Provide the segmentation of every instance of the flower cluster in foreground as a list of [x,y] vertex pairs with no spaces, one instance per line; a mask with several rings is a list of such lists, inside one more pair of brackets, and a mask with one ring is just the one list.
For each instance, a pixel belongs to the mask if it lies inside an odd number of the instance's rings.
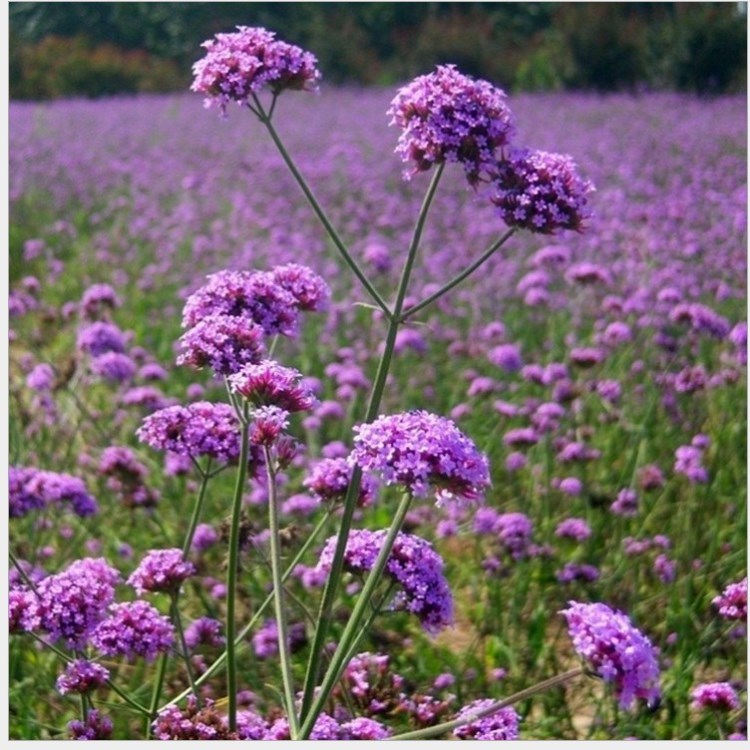
[[576,650],[594,672],[606,682],[611,683],[622,708],[629,709],[636,699],[643,699],[654,705],[660,698],[660,673],[656,651],[647,638],[634,627],[627,616],[601,603],[585,604],[571,601],[569,608],[561,612],[567,619],[569,632]]
[[423,411],[412,411],[378,418],[373,422],[355,426],[354,448],[349,458],[350,462],[365,471],[379,474],[387,485],[397,484],[416,497],[423,497],[434,491],[438,502],[454,499],[479,500],[490,483],[487,457],[479,452],[474,443],[459,430],[451,420]]

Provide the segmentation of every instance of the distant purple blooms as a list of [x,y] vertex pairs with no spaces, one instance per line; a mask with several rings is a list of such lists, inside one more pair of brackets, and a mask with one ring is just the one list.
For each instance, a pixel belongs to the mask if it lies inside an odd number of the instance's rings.
[[146,554],[140,564],[127,580],[127,583],[133,587],[140,596],[147,592],[164,592],[173,594],[180,590],[182,582],[195,573],[195,566],[184,558],[182,550],[174,548],[153,550]]
[[[346,459],[341,457],[322,459],[313,466],[304,482],[304,486],[317,498],[322,502],[331,503],[343,501],[350,483],[353,469]],[[361,477],[358,495],[358,504],[363,507],[371,505],[377,493],[377,485],[371,476],[365,475]]]
[[741,706],[738,695],[733,687],[726,682],[700,684],[691,691],[692,707],[701,710],[731,711],[739,709]]
[[518,227],[542,234],[554,234],[562,230],[582,231],[589,214],[587,207],[587,196],[593,189],[592,184],[578,176],[574,162],[569,156],[525,149],[515,152],[505,160],[498,163],[493,183],[492,203],[497,207],[501,218],[510,227]]
[[101,621],[92,634],[91,642],[100,652],[107,656],[142,657],[152,662],[158,654],[168,651],[174,641],[174,629],[168,618],[161,615],[155,607],[142,600],[111,604],[107,618]]
[[453,733],[454,737],[464,740],[494,741],[511,740],[519,740],[519,726],[520,717],[512,707],[501,708],[480,718],[471,719],[476,713],[488,709],[496,702],[489,699],[481,699],[474,701],[461,709],[455,718],[459,720],[471,720],[467,723],[455,729]]
[[89,493],[83,480],[68,474],[38,470],[30,467],[9,467],[9,504],[11,517],[19,517],[27,514],[30,510],[43,508],[53,504],[70,507],[73,513],[81,517],[85,517],[96,514],[99,509],[96,499]]
[[729,584],[722,592],[712,600],[713,605],[717,608],[721,617],[730,620],[734,620],[747,621],[747,577],[746,577],[738,582]]
[[223,624],[218,620],[207,617],[200,617],[184,630],[185,640],[186,644],[189,648],[194,649],[200,646],[218,647],[224,645],[226,639],[221,635]]
[[428,170],[432,165],[452,162],[461,164],[470,183],[474,184],[491,168],[496,150],[507,145],[514,131],[505,93],[486,81],[473,79],[461,73],[452,65],[439,65],[433,73],[418,77],[398,91],[388,111],[392,124],[403,129],[396,150],[403,160],[412,166],[404,173],[407,179],[419,172]]
[[[385,575],[400,585],[401,591],[397,593],[394,603],[395,608],[404,609],[416,615],[426,630],[432,634],[451,624],[453,609],[452,594],[443,573],[443,562],[430,543],[414,535],[399,532],[385,568]],[[364,574],[373,567],[386,537],[386,531],[355,530],[349,535],[345,555],[345,568],[350,572]],[[326,543],[317,566],[317,570],[329,571],[337,538],[332,537]]]
[[190,90],[206,95],[206,106],[218,105],[224,114],[228,103],[234,101],[241,105],[252,102],[252,97],[266,87],[276,95],[285,90],[317,90],[321,75],[317,68],[317,61],[314,55],[296,46],[277,39],[275,33],[259,27],[238,26],[236,32],[220,33],[201,45],[207,50],[205,57],[194,64],[193,71],[195,78]]
[[77,338],[77,346],[79,350],[92,356],[97,357],[108,352],[123,352],[125,348],[125,337],[122,331],[115,325],[107,322],[95,322],[79,330]]
[[605,681],[613,685],[615,696],[623,709],[629,709],[636,699],[642,699],[654,704],[660,697],[660,674],[656,650],[642,633],[634,627],[627,616],[601,603],[585,604],[571,601],[569,608],[561,612],[567,619],[569,633],[576,650],[594,672]]
[[135,376],[137,368],[136,365],[130,357],[124,353],[113,351],[109,351],[93,358],[90,363],[90,370],[96,375],[107,381],[114,383],[125,383],[131,380]]
[[567,518],[558,524],[555,530],[555,536],[562,538],[569,538],[578,541],[582,541],[590,537],[592,532],[588,524],[584,519],[578,518]]
[[412,411],[378,418],[372,423],[355,426],[354,448],[348,461],[359,466],[365,471],[379,474],[386,484],[399,484],[416,497],[423,497],[434,491],[439,502],[453,498],[475,500],[482,497],[490,482],[487,458],[476,447],[450,420],[424,411]]
[[272,268],[271,273],[277,284],[291,294],[295,301],[296,307],[302,311],[323,311],[327,309],[330,301],[331,291],[327,283],[317,274],[308,267],[295,263],[290,263]]

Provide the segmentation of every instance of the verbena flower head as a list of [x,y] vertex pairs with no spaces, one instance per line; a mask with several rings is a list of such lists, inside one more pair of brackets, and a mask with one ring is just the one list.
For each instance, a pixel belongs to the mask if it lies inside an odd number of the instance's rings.
[[[453,732],[454,737],[464,740],[483,740],[488,741],[519,740],[519,726],[520,717],[512,707],[505,707],[484,717],[473,720],[463,726],[456,728]],[[480,699],[472,702],[466,706],[457,714],[456,719],[468,719],[481,710],[489,708],[495,701],[488,699]]]
[[264,330],[251,319],[243,316],[237,316],[214,314],[200,320],[178,340],[182,351],[177,360],[177,365],[187,365],[197,369],[211,368],[216,375],[224,376],[237,372],[244,364],[260,362],[264,351]]
[[108,607],[114,599],[115,586],[120,577],[118,571],[108,565],[104,559],[85,558],[74,562],[61,572],[42,579],[37,585],[37,596],[30,615],[35,621],[38,628],[49,635],[52,642],[62,639],[68,648],[79,649],[85,645],[91,633],[104,617]]
[[399,484],[416,497],[425,497],[431,490],[435,492],[438,503],[455,498],[478,500],[490,484],[488,460],[451,420],[423,411],[413,411],[380,417],[372,423],[355,426],[354,448],[348,459],[351,464],[360,466],[363,471],[379,474],[387,484]]
[[644,699],[651,704],[659,700],[660,696],[659,678],[660,674],[656,651],[648,639],[634,627],[627,616],[601,603],[583,604],[571,600],[569,609],[560,612],[567,618],[569,632],[576,650],[592,670],[606,682],[611,683],[621,708],[628,709],[636,699]]
[[152,662],[159,653],[167,652],[174,642],[174,629],[168,618],[161,615],[157,609],[143,599],[111,605],[108,617],[99,624],[91,635],[91,642],[100,652],[108,656],[142,657]]
[[271,272],[276,282],[293,296],[299,309],[305,311],[325,311],[330,303],[331,291],[327,283],[307,266],[293,263],[275,267]]
[[108,352],[123,352],[125,348],[125,337],[123,333],[116,325],[105,322],[95,322],[79,330],[77,337],[77,348],[81,351],[96,357]]
[[[353,468],[344,457],[323,459],[316,463],[303,483],[315,497],[322,502],[330,503],[343,502],[350,483]],[[366,507],[372,504],[377,492],[377,486],[372,477],[366,475],[361,477],[358,498],[358,506]]]
[[176,740],[180,741],[209,740],[235,740],[239,739],[238,733],[229,731],[226,718],[215,706],[215,701],[209,698],[200,708],[194,695],[192,695],[188,697],[185,709],[172,705],[165,708],[159,712],[152,725],[153,735],[157,740]]
[[730,683],[726,682],[720,682],[716,683],[707,683],[696,686],[691,693],[692,703],[692,707],[699,710],[704,710],[708,709],[720,711],[731,711],[739,709],[741,706],[737,693]]
[[206,56],[194,64],[193,71],[195,78],[190,90],[206,95],[206,106],[218,105],[224,114],[228,103],[234,101],[241,105],[251,100],[253,96],[267,86],[276,95],[287,89],[316,91],[321,75],[317,68],[317,60],[313,54],[294,45],[275,39],[275,33],[262,28],[238,26],[236,32],[218,34],[201,45],[207,49]]
[[311,410],[318,402],[313,394],[301,384],[302,376],[297,370],[285,367],[272,360],[265,360],[255,365],[247,365],[237,372],[227,378],[232,391],[240,395],[255,406],[275,406],[290,413]]
[[38,470],[32,467],[25,467],[9,466],[8,488],[9,514],[11,518],[23,517],[33,510],[38,510],[45,507],[47,500],[34,491],[27,489],[27,484],[36,474]]
[[83,480],[68,474],[48,471],[36,471],[32,477],[27,481],[24,488],[26,492],[36,495],[44,506],[55,503],[69,505],[75,514],[81,517],[86,517],[97,513],[99,508],[96,499],[89,493]]
[[279,283],[272,273],[259,271],[239,271],[225,270],[208,276],[205,284],[190,295],[184,305],[182,323],[183,328],[192,328],[209,315],[219,314],[249,318],[263,329],[266,335],[280,335],[294,336],[298,329],[299,312],[297,299]]
[[176,405],[158,411],[146,417],[136,433],[140,440],[153,448],[196,459],[202,456],[207,456],[224,463],[236,462],[240,453],[240,424],[232,407],[225,403],[196,402],[187,406]]
[[80,306],[81,312],[85,318],[94,319],[105,309],[113,309],[120,306],[121,303],[113,287],[105,283],[99,283],[87,288],[81,299]]
[[110,672],[100,664],[82,659],[78,659],[68,664],[63,674],[58,677],[56,684],[57,689],[62,695],[72,692],[83,694],[93,691],[105,684],[109,678]]
[[482,175],[487,173],[493,162],[496,149],[508,144],[514,131],[505,93],[487,81],[477,80],[462,74],[452,65],[440,65],[434,72],[417,78],[398,92],[387,113],[392,117],[390,124],[403,129],[396,150],[404,162],[411,164],[411,168],[404,173],[405,180],[437,163],[454,162],[462,165],[471,184],[475,184]]
[[342,738],[352,740],[376,741],[385,739],[393,734],[390,728],[375,720],[367,717],[358,717],[341,725]]
[[109,351],[92,359],[90,363],[90,368],[92,373],[107,381],[114,383],[124,383],[129,381],[135,376],[137,369],[136,365],[130,357],[123,353],[113,351]]
[[74,740],[92,741],[97,740],[106,740],[110,739],[113,731],[113,724],[110,718],[101,714],[96,710],[91,710],[87,712],[85,722],[78,720],[73,720],[68,723],[68,728],[70,733],[70,737]]
[[250,429],[250,440],[252,444],[262,446],[270,446],[277,442],[289,425],[289,412],[276,406],[261,406],[253,411]]
[[717,609],[720,615],[725,619],[747,621],[747,577],[738,582],[729,584],[722,592],[719,596],[715,597],[712,602]]
[[348,696],[355,708],[366,716],[389,715],[397,708],[402,699],[404,684],[404,678],[396,672],[386,654],[363,652],[353,656],[342,673],[340,686],[334,690],[334,697]]
[[527,229],[535,233],[550,235],[565,230],[583,231],[585,221],[589,216],[587,205],[587,195],[594,190],[592,183],[578,176],[574,162],[569,156],[527,149],[514,151],[506,160],[498,162],[493,182],[492,202],[498,209],[500,216],[508,226]]
[[[393,606],[399,609],[404,609],[418,616],[425,630],[433,634],[452,623],[453,599],[448,583],[443,574],[443,561],[429,542],[415,535],[399,533],[395,542],[385,569],[385,574],[400,586],[401,590],[396,596]],[[374,531],[366,530],[353,530],[348,539],[344,561],[345,568],[352,573],[362,574],[372,569],[387,535],[386,530]],[[316,569],[320,572],[328,572],[331,567],[337,537],[331,537],[325,545]]]
[[225,640],[221,633],[223,625],[219,620],[207,617],[200,617],[185,629],[185,639],[186,645],[190,648],[195,648],[201,646],[218,647],[224,644]]
[[168,549],[152,550],[144,557],[140,564],[127,580],[127,583],[133,587],[139,595],[147,592],[159,592],[176,593],[180,589],[182,582],[195,573],[195,566],[185,559],[181,549]]

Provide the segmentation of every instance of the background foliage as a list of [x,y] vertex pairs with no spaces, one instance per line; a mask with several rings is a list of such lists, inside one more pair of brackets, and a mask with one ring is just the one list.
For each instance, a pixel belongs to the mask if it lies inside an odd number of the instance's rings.
[[391,84],[425,72],[440,62],[455,62],[465,73],[480,74],[511,90],[555,90],[564,89],[611,90],[669,89],[714,93],[744,89],[746,82],[747,19],[741,3],[499,3],[495,2],[367,3],[208,3],[204,2],[64,3],[16,2],[10,4],[10,92],[12,98],[41,99],[75,95],[94,97],[118,93],[183,90],[190,79],[190,64],[200,56],[199,43],[219,31],[231,31],[235,25],[261,25],[282,32],[285,39],[315,51],[328,81]]

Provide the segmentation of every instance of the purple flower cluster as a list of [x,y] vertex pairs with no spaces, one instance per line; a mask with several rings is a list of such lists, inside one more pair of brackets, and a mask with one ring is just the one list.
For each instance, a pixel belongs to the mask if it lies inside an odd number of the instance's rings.
[[675,473],[682,474],[692,483],[698,483],[702,484],[708,481],[709,475],[707,470],[702,463],[704,452],[702,447],[694,442],[689,445],[684,445],[677,448],[675,452],[675,458],[674,469]]
[[700,710],[733,711],[739,709],[741,705],[737,693],[730,683],[724,682],[706,683],[696,686],[691,692],[692,704],[693,708]]
[[498,209],[499,215],[508,226],[522,228],[541,234],[554,234],[562,230],[583,231],[585,220],[590,216],[586,207],[587,196],[593,189],[592,184],[578,176],[574,163],[569,156],[527,149],[515,151],[504,161],[498,163],[493,183],[492,202]]
[[520,739],[518,726],[521,718],[512,707],[506,707],[477,719],[471,719],[476,713],[490,707],[495,702],[489,699],[480,699],[472,702],[466,706],[457,714],[456,719],[461,720],[471,720],[466,724],[453,730],[454,737],[464,740],[495,741]]
[[[336,458],[325,458],[316,463],[310,471],[303,484],[320,502],[329,503],[342,502],[345,496],[350,483],[353,468],[343,456]],[[365,475],[361,477],[357,504],[361,507],[367,507],[373,504],[377,493],[377,486],[372,477]]]
[[365,471],[380,474],[387,485],[400,484],[415,497],[424,497],[434,489],[438,503],[455,498],[473,500],[480,499],[490,483],[488,460],[465,435],[449,420],[424,411],[413,411],[378,418],[372,423],[355,426],[354,448],[349,458],[350,463],[358,465]]
[[80,302],[80,310],[82,315],[87,319],[94,320],[100,315],[102,311],[119,307],[121,303],[114,288],[110,284],[100,283],[91,286],[85,290]]
[[148,508],[157,505],[159,498],[159,493],[147,486],[145,482],[148,472],[145,466],[138,461],[134,452],[126,446],[108,446],[101,454],[98,467],[99,472],[107,478],[107,487],[120,495],[124,505],[131,508],[138,507]]
[[734,620],[747,621],[747,577],[746,577],[738,582],[729,584],[722,592],[712,600],[713,605],[717,608],[721,617],[730,620]]
[[[253,648],[256,657],[261,660],[277,656],[279,651],[278,646],[278,634],[277,623],[273,618],[265,621],[263,625],[255,634],[252,639]],[[296,652],[308,642],[304,623],[299,622],[290,624],[287,631],[288,647],[291,653]]]
[[404,175],[406,179],[437,164],[455,162],[462,165],[470,182],[474,184],[491,169],[497,149],[508,144],[514,131],[505,93],[486,81],[473,79],[460,73],[453,65],[439,65],[433,73],[419,77],[398,91],[387,113],[392,117],[390,124],[400,127],[402,131],[396,151],[404,161],[413,165]]
[[175,548],[152,550],[144,557],[140,564],[127,580],[127,583],[133,587],[140,596],[147,592],[164,592],[173,594],[178,592],[184,580],[185,580],[196,572],[195,566],[184,558],[182,550]]
[[224,644],[225,640],[221,633],[223,627],[221,621],[208,617],[201,617],[196,620],[189,626],[185,629],[185,641],[187,646],[193,649],[199,646],[219,647]]
[[149,661],[153,661],[159,653],[167,652],[174,642],[174,629],[168,618],[161,615],[157,609],[143,599],[130,602],[111,604],[107,618],[101,621],[91,635],[91,642],[100,652],[108,656],[142,657]]
[[99,321],[93,323],[79,330],[77,337],[77,349],[94,357],[98,357],[108,352],[123,352],[125,348],[125,337],[122,331],[114,324]]
[[177,359],[177,365],[187,365],[197,369],[211,368],[216,375],[225,376],[237,372],[243,365],[260,362],[264,352],[263,329],[249,318],[242,316],[218,314],[211,314],[200,320],[178,340],[183,353]]
[[30,467],[9,467],[9,510],[11,518],[25,516],[29,511],[44,508],[51,504],[70,506],[74,514],[80,517],[86,517],[97,513],[99,509],[97,501],[87,490],[82,479],[67,474],[40,470]]
[[265,360],[257,364],[247,365],[237,372],[227,378],[232,391],[240,395],[255,406],[274,406],[289,412],[307,411],[313,408],[317,402],[315,396],[301,383],[302,375],[297,370],[285,367],[272,360]]
[[63,674],[58,677],[56,684],[58,690],[62,695],[72,692],[83,694],[93,691],[105,684],[109,678],[110,674],[108,670],[100,664],[81,659],[69,663]]
[[[393,603],[394,608],[403,609],[415,614],[428,632],[434,633],[451,624],[453,613],[453,599],[448,583],[443,574],[443,562],[430,543],[415,535],[399,533],[395,542],[385,569],[385,574],[401,587]],[[345,555],[345,568],[352,573],[363,574],[372,569],[387,535],[386,531],[355,530],[349,535]],[[322,551],[316,570],[320,572],[330,572],[337,537],[330,537]]]
[[138,367],[128,355],[120,352],[113,351],[109,351],[92,359],[90,363],[91,372],[104,380],[114,383],[125,383],[131,380],[135,375]]
[[218,105],[224,114],[229,102],[234,101],[241,105],[250,102],[255,94],[267,87],[276,95],[285,90],[303,90],[316,91],[321,75],[316,66],[317,61],[314,55],[296,46],[276,39],[275,33],[262,28],[238,26],[236,32],[218,34],[201,45],[207,49],[206,56],[193,65],[194,81],[190,90],[206,95],[206,106]]
[[68,727],[70,733],[71,739],[76,740],[90,741],[99,740],[106,740],[110,739],[113,731],[113,725],[110,718],[101,714],[96,710],[91,710],[87,712],[85,722],[78,720],[73,720],[69,722]]
[[120,577],[118,571],[109,566],[104,559],[85,558],[74,562],[61,572],[42,579],[37,585],[37,596],[26,613],[28,629],[38,629],[49,634],[51,642],[62,639],[68,648],[79,649],[84,647],[92,633],[105,616],[107,608],[114,600],[115,586]]
[[561,612],[567,619],[569,632],[576,650],[594,672],[606,682],[613,684],[615,694],[622,709],[629,709],[636,699],[643,699],[653,704],[660,699],[660,674],[656,651],[647,638],[634,627],[627,616],[601,603],[583,604],[571,600],[569,608]]
[[266,335],[280,335],[294,336],[298,331],[299,318],[297,301],[292,294],[279,284],[272,272],[224,270],[207,276],[207,282],[188,297],[183,308],[182,326],[190,329],[208,316],[221,315],[246,318],[259,325]]
[[177,405],[162,409],[146,417],[136,433],[139,439],[155,449],[195,459],[205,455],[223,463],[231,463],[237,461],[240,453],[240,426],[234,410],[227,404],[200,401],[186,406]]
[[354,656],[349,662],[342,675],[341,682],[346,694],[350,695],[355,707],[367,716],[372,716],[390,714],[400,702],[405,679],[394,671],[386,654],[363,652]]
[[273,268],[271,273],[277,284],[291,294],[295,301],[296,307],[302,311],[313,311],[317,312],[324,311],[328,308],[331,295],[330,287],[320,276],[312,271],[309,267],[295,263],[289,263]]

